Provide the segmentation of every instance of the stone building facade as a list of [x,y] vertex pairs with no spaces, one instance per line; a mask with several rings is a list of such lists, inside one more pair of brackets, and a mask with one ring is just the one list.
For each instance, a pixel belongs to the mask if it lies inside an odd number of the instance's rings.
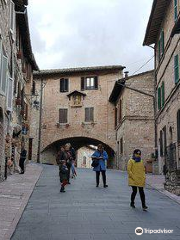
[[[36,162],[38,150],[38,142],[41,148],[41,162],[48,162],[55,163],[55,156],[60,145],[70,142],[76,150],[87,145],[96,145],[100,143],[103,143],[111,158],[110,164],[113,165],[114,152],[115,146],[114,113],[114,106],[108,100],[113,87],[116,80],[122,77],[123,66],[105,66],[103,67],[95,67],[77,68],[54,70],[46,70],[38,73],[34,73],[34,79],[36,83],[36,90],[40,96],[42,91],[42,111],[40,106],[38,110],[33,109],[32,129],[31,134],[33,138],[33,143],[34,147],[33,152],[33,158]],[[41,131],[39,133],[39,121],[40,117],[42,118]],[[41,102],[40,98],[38,97],[36,102]]]
[[92,159],[91,157],[94,152],[96,149],[93,148],[89,146],[84,146],[86,147],[83,147],[78,150],[77,157],[77,167],[80,168],[91,168]]
[[137,148],[142,150],[142,157],[145,162],[152,159],[152,155],[154,152],[154,103],[153,105],[154,97],[154,71],[149,71],[128,77],[128,76],[117,81],[114,86],[113,90],[110,96],[109,101],[113,103],[116,109],[115,113],[116,143],[116,167],[122,170],[126,170],[128,161],[132,155],[133,150]]
[[29,31],[27,11],[28,0],[1,0],[0,3],[0,179],[3,180],[5,171],[5,138],[7,133],[11,136],[12,158],[15,162],[15,149],[22,146],[21,145],[23,141],[26,145],[26,149],[28,144],[26,139],[28,135],[26,130],[29,128],[30,111],[28,115],[28,109],[30,109],[30,99],[33,77],[32,70],[38,70],[38,68],[34,58],[31,47]]
[[156,145],[158,156],[159,168],[159,172],[163,173],[163,165],[166,176],[166,181],[165,188],[177,194],[180,194],[180,83],[179,79],[180,37],[179,33],[180,27],[180,1],[178,0],[167,1],[163,0],[154,0],[153,5],[148,24],[144,41],[144,45],[150,45],[154,44],[155,60],[156,97],[156,120],[157,134]]

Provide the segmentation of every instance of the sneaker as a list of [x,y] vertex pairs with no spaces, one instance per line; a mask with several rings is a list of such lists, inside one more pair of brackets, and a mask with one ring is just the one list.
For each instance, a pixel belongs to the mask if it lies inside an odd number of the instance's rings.
[[144,212],[145,211],[149,208],[146,206],[146,205],[142,207]]
[[60,189],[60,192],[67,192],[63,189]]
[[136,208],[135,207],[134,203],[130,203],[130,205],[132,208]]

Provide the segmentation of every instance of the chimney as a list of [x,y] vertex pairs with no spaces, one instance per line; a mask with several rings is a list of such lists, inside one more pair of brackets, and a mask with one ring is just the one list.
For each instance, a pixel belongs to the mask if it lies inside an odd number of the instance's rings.
[[128,76],[129,71],[125,71],[124,73],[125,75],[125,79],[129,77]]

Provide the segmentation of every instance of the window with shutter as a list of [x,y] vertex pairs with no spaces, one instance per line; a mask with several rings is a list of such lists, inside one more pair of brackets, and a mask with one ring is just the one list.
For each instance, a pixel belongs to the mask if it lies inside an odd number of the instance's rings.
[[161,89],[162,99],[162,108],[164,106],[165,100],[165,89],[164,85],[165,85],[163,81],[162,83]]
[[13,97],[13,86],[14,82],[13,84],[13,79],[9,77],[8,76],[7,91],[7,110],[12,111],[13,109],[12,105]]
[[178,16],[178,0],[174,0],[174,20],[176,23]]
[[88,108],[85,108],[85,122],[94,122],[94,108],[92,107]]
[[97,90],[98,88],[98,78],[97,76],[95,77],[89,77],[81,78],[81,90]]
[[6,56],[2,55],[1,70],[1,74],[0,79],[1,77],[0,84],[0,89],[4,95],[6,92],[7,76],[7,72],[8,68],[7,69],[8,65],[8,58]]
[[68,123],[68,109],[59,109],[59,123]]
[[62,78],[61,80],[60,78],[60,92],[68,92],[69,90],[69,79]]
[[123,138],[121,138],[120,141],[120,153],[123,154]]
[[161,87],[159,87],[158,90],[158,110],[162,109],[161,108]]
[[175,56],[174,57],[174,75],[175,83],[178,83],[179,81],[179,56],[177,55]]
[[177,115],[177,140],[179,144],[180,142],[180,110],[178,110]]
[[11,33],[14,33],[15,25],[15,6],[13,1],[11,0],[10,1],[10,29]]

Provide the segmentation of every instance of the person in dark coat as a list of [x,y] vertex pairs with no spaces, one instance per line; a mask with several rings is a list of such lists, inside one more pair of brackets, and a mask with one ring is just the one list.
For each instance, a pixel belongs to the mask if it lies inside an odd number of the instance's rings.
[[20,155],[19,166],[21,170],[20,174],[24,174],[24,163],[26,159],[27,152],[24,147],[25,146],[22,146]]
[[70,172],[72,164],[73,158],[73,156],[71,155],[73,155],[71,150],[70,149],[71,145],[68,143],[66,144],[65,145],[65,153],[66,165],[68,169],[68,184],[70,184]]
[[108,187],[108,185],[106,183],[106,162],[108,159],[108,155],[106,151],[104,151],[103,146],[104,145],[100,144],[98,145],[98,149],[94,152],[92,156],[91,155],[92,160],[98,160],[99,163],[98,166],[94,167],[93,170],[94,171],[96,172],[96,187],[100,186],[99,185],[100,171],[102,174],[104,188]]

